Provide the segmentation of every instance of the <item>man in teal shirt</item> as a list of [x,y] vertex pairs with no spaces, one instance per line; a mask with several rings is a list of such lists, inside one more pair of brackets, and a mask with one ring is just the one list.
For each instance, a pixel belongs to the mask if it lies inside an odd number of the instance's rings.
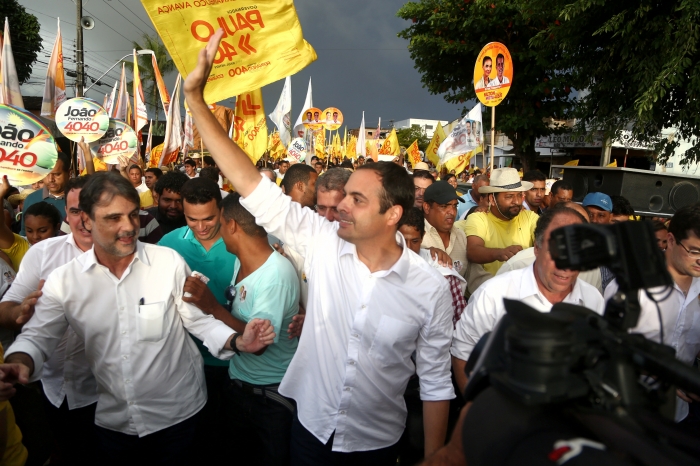
[[[201,309],[216,303],[226,306],[227,302],[224,291],[229,284],[234,271],[236,256],[228,252],[221,236],[220,210],[221,194],[217,184],[206,178],[194,178],[184,183],[181,193],[187,226],[176,229],[164,236],[158,244],[175,250],[183,257],[191,271],[200,273],[209,279],[207,286],[197,286],[202,284],[199,278],[189,277],[183,290],[192,296],[183,300],[194,304]],[[204,359],[204,370],[208,394],[208,402],[204,409],[195,449],[202,464],[212,464],[219,459],[226,458],[227,422],[221,414],[222,406],[222,393],[228,380],[228,361],[222,361],[212,356],[200,340],[193,337]],[[246,324],[236,325],[230,321],[223,321],[238,332],[242,332]]]
[[233,428],[233,438],[240,444],[248,447],[237,451],[237,461],[241,464],[255,464],[272,465],[289,463],[289,445],[293,415],[295,408],[294,401],[279,394],[277,389],[297,348],[298,339],[280,336],[281,329],[288,327],[299,310],[299,282],[297,274],[291,262],[272,249],[268,243],[266,230],[256,224],[255,219],[240,203],[240,194],[232,193],[222,201],[222,221],[221,232],[227,250],[238,258],[226,292],[232,317],[245,323],[254,318],[269,318],[278,335],[273,344],[265,348],[262,353],[237,355],[230,361],[229,374],[231,380],[224,398],[226,417]]

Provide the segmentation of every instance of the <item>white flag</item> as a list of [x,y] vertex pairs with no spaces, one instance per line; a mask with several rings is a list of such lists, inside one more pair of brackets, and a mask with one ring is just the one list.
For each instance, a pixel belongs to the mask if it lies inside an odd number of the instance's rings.
[[285,83],[280,98],[275,108],[269,117],[277,127],[281,143],[286,147],[288,146],[291,140],[291,80],[289,76],[286,76]]
[[163,144],[162,154],[159,160],[158,167],[174,162],[177,158],[182,141],[182,133],[180,111],[180,98],[181,76],[182,75],[178,74],[167,115],[166,131]]
[[117,100],[112,104],[114,109],[113,118],[125,121],[129,126],[131,123],[128,119],[128,108],[129,104],[128,99],[129,96],[126,87],[126,79],[125,72],[124,63],[122,63],[122,69]]
[[358,135],[356,145],[356,155],[360,155],[365,156],[366,154],[365,127],[364,110],[363,112],[361,124]]
[[10,33],[8,19],[5,18],[4,32],[3,36],[0,78],[0,104],[12,105],[17,107],[24,108],[24,104],[22,98],[14,59],[11,44]]
[[62,39],[60,28],[60,19],[58,25],[58,29],[47,70],[45,85],[42,101],[41,116],[54,119],[57,108],[67,99],[65,88],[65,80],[63,64]]
[[451,132],[440,145],[437,152],[440,160],[440,164],[443,165],[451,159],[473,152],[477,149],[481,149],[483,141],[482,114],[482,108],[480,103],[476,103],[478,104],[455,126]]
[[109,97],[106,102],[105,109],[107,113],[110,117],[112,117],[114,104],[115,102],[116,94],[118,83],[118,81],[115,81],[115,84]]
[[304,105],[294,126],[293,133],[295,137],[305,137],[305,128],[302,123],[304,111],[309,108],[313,107],[311,77],[310,79],[306,97]]
[[150,160],[150,154],[152,150],[152,132],[153,124],[151,119],[149,122],[149,127],[146,145],[145,148],[144,156],[146,164],[147,166]]

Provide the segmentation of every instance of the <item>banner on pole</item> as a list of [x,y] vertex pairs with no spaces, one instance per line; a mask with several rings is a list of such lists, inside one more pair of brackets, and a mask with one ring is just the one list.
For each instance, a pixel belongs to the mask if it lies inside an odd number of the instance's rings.
[[505,98],[510,88],[513,77],[513,65],[511,56],[506,46],[498,42],[491,42],[484,46],[477,58],[474,69],[473,80],[476,94],[480,102],[486,106],[493,107],[501,103]]
[[454,128],[450,134],[441,144],[438,150],[439,162],[449,170],[455,170],[455,174],[463,171],[469,164],[470,159],[479,152],[483,152],[483,139],[482,108],[479,102]]

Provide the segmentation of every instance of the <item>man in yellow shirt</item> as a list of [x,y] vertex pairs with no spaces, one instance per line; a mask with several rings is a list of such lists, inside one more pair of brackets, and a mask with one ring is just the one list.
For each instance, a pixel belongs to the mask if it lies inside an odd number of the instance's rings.
[[140,208],[145,209],[157,205],[157,194],[155,191],[155,185],[158,179],[163,175],[163,171],[158,168],[150,167],[145,172],[145,183],[148,190],[139,194],[140,200]]
[[483,264],[485,271],[493,275],[498,271],[502,264],[522,249],[532,247],[534,243],[534,232],[538,218],[537,214],[522,207],[523,193],[531,189],[533,185],[529,182],[521,181],[517,171],[513,168],[499,168],[492,172],[489,186],[483,186],[479,188],[479,194],[489,194],[489,210],[485,213],[475,213],[469,216],[464,223],[459,222],[464,229],[467,237],[467,258],[470,263]]

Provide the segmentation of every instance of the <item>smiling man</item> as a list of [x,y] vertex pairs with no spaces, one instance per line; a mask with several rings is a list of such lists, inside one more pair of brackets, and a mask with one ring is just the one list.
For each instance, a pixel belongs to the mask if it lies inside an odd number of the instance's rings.
[[[297,405],[291,436],[291,465],[353,464],[395,465],[397,455],[397,444],[405,427],[406,409],[403,397],[409,378],[418,372],[424,409],[425,450],[428,455],[444,444],[450,399],[455,397],[450,379],[448,346],[452,328],[452,311],[448,284],[437,271],[408,249],[397,228],[404,214],[412,207],[415,188],[406,170],[393,163],[381,162],[363,166],[353,173],[345,186],[345,198],[338,204],[339,222],[331,222],[294,202],[265,177],[261,176],[248,157],[227,135],[208,109],[202,94],[224,31],[219,29],[200,53],[197,68],[189,74],[184,86],[185,96],[200,133],[220,168],[243,198],[241,203],[269,233],[278,237],[301,255],[309,282],[307,316],[297,350],[279,388],[281,394],[295,400]],[[415,350],[416,364],[410,359]]]
[[604,300],[596,288],[580,279],[577,271],[557,269],[549,251],[549,239],[551,232],[557,228],[568,225],[585,223],[584,218],[577,212],[562,206],[548,210],[540,217],[535,230],[535,243],[534,250],[536,258],[533,265],[499,275],[483,284],[470,298],[467,306],[455,329],[451,350],[454,374],[461,392],[466,387],[467,377],[464,372],[464,368],[474,347],[483,335],[493,330],[498,322],[505,313],[503,298],[518,299],[541,312],[549,312],[554,304],[564,302],[583,306],[602,314],[604,307]]
[[437,181],[427,188],[424,195],[423,211],[425,218],[425,235],[421,244],[421,248],[437,248],[447,253],[453,261],[453,269],[465,278],[467,269],[467,241],[465,233],[454,225],[457,214],[457,205],[465,202],[447,181]]

